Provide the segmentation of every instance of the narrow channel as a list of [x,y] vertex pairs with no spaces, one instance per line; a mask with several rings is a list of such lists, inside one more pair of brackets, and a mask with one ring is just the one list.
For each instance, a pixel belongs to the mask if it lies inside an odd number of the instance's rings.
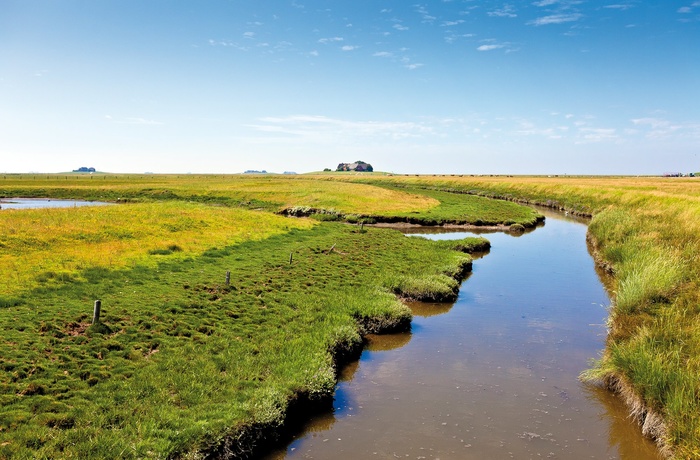
[[[585,243],[586,224],[549,212],[545,226],[518,237],[498,232],[486,235],[493,245],[489,254],[475,261],[472,275],[463,283],[458,300],[452,305],[414,305],[414,320],[411,333],[370,337],[370,344],[358,361],[347,366],[337,387],[332,413],[321,414],[308,423],[301,434],[285,448],[271,454],[267,459],[312,459],[405,458],[416,459],[515,459],[538,458],[656,460],[661,458],[652,442],[644,439],[619,400],[607,392],[579,382],[578,376],[604,348],[608,296]],[[435,238],[462,237],[466,234],[439,235]]]

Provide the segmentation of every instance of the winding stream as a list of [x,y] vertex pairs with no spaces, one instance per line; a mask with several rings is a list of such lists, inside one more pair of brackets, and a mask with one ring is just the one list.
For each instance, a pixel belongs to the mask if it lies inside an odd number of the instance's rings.
[[[629,419],[622,403],[608,392],[580,383],[577,376],[604,347],[606,308],[610,301],[585,244],[586,225],[550,212],[544,227],[518,237],[498,232],[487,235],[493,246],[488,255],[475,261],[472,275],[464,282],[455,305],[413,305],[415,318],[410,333],[370,337],[370,344],[358,361],[346,367],[336,390],[333,411],[313,418],[287,447],[270,455],[267,459],[490,459],[527,458],[660,460],[654,445],[641,436],[639,428]],[[462,237],[466,234],[434,235],[435,238]]]

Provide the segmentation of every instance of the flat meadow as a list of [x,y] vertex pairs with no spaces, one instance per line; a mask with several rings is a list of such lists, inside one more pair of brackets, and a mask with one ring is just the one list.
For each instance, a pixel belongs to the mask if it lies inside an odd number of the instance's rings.
[[[0,211],[0,368],[0,458],[195,458],[219,452],[243,454],[276,436],[292,404],[327,401],[334,389],[338,365],[362,348],[362,334],[410,328],[411,313],[400,299],[450,300],[456,297],[459,282],[471,268],[469,252],[489,245],[482,237],[447,243],[405,237],[398,231],[365,227],[363,223],[405,215],[415,218],[440,208],[440,219],[464,222],[479,219],[478,224],[535,226],[539,213],[513,203],[466,196],[451,201],[438,195],[337,181],[333,178],[216,176],[108,176],[5,176],[0,184],[0,196],[90,199],[114,202],[111,206]],[[305,218],[284,217],[283,210],[294,207],[314,210]],[[92,305],[98,298],[103,306],[100,321],[92,325]],[[488,217],[478,217],[479,204]]]
[[[691,178],[623,177],[407,176],[378,174],[315,174],[295,176],[157,175],[7,175],[0,179],[0,196],[68,198],[111,201],[115,206],[63,210],[0,211],[0,366],[0,458],[193,458],[213,452],[243,455],[264,437],[272,439],[295,402],[323,400],[333,391],[338,363],[361,347],[363,333],[410,327],[410,312],[399,299],[450,300],[470,264],[469,252],[488,244],[481,239],[446,244],[404,237],[399,232],[362,225],[377,222],[494,226],[512,231],[538,224],[538,212],[518,204],[535,204],[591,217],[588,234],[591,251],[598,264],[613,274],[606,350],[581,378],[613,390],[624,398],[645,434],[656,439],[664,454],[680,458],[700,458],[700,180]],[[103,322],[91,326],[92,302],[103,300]]]

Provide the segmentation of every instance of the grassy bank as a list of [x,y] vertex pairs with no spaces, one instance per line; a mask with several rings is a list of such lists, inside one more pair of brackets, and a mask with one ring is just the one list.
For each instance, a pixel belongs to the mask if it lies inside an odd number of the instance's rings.
[[[0,289],[0,408],[0,458],[167,458],[225,449],[246,451],[261,432],[271,436],[284,420],[287,409],[296,399],[317,400],[330,396],[336,380],[336,363],[361,346],[363,333],[409,328],[411,314],[398,298],[441,300],[454,299],[459,280],[470,267],[471,259],[465,252],[485,244],[479,239],[448,243],[406,237],[395,231],[284,217],[267,211],[301,203],[358,213],[406,212],[437,207],[435,198],[360,184],[338,184],[312,180],[266,181],[279,195],[237,183],[231,178],[205,180],[200,191],[193,183],[158,177],[105,179],[104,189],[77,185],[74,196],[64,184],[57,187],[17,185],[0,189],[3,195],[126,199],[127,203],[109,207],[0,211],[0,272],[5,282]],[[95,299],[102,300],[102,322],[91,326],[92,307]],[[139,192],[138,180],[151,182]],[[250,210],[253,201],[264,210]]]
[[521,177],[396,177],[373,178],[371,182],[397,186],[435,188],[545,205],[575,213],[593,215],[589,233],[599,262],[614,273],[613,304],[610,311],[608,343],[604,354],[593,369],[583,375],[589,380],[602,383],[625,397],[646,434],[656,438],[666,453],[681,458],[700,458],[700,301],[700,180],[688,178]]
[[0,197],[34,197],[65,198],[117,202],[187,201],[278,212],[291,207],[311,207],[343,213],[361,212],[371,214],[383,214],[391,212],[419,212],[438,206],[439,202],[424,195],[381,189],[362,184],[334,181],[329,177],[242,175],[96,175],[67,174],[32,175],[0,175]]

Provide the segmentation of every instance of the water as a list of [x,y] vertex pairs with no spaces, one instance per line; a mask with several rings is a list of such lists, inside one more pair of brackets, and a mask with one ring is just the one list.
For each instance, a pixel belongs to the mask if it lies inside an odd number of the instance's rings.
[[0,209],[24,209],[47,208],[75,207],[88,206],[111,205],[112,203],[99,202],[93,201],[81,201],[71,200],[49,199],[26,198],[4,198],[0,200]]
[[475,261],[472,275],[464,282],[455,305],[413,305],[415,316],[411,333],[370,337],[370,344],[359,360],[346,368],[337,387],[333,412],[317,416],[304,427],[304,432],[285,448],[272,454],[268,459],[356,459],[360,458],[461,459],[555,458],[578,459],[661,459],[652,443],[642,437],[639,429],[628,417],[623,404],[610,393],[581,383],[577,377],[604,348],[606,307],[610,302],[585,245],[586,225],[550,213],[544,227],[518,237],[500,233],[486,235],[493,245],[489,254]]

